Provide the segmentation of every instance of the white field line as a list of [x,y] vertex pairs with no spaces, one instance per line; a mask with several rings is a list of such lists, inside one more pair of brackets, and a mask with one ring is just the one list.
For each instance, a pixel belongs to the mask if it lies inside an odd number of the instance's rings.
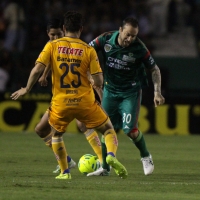
[[[200,185],[200,182],[139,182],[135,181],[134,183],[134,181],[130,184],[135,184],[139,185],[137,184],[144,185],[155,185],[159,184],[166,185]],[[52,184],[52,180],[51,182],[43,181],[36,181],[26,180],[28,181],[23,180],[23,181],[19,179],[13,179],[12,183],[20,184],[21,183],[39,183]],[[112,181],[114,182],[107,181],[109,182],[102,181],[100,182],[95,182],[92,184],[98,184],[96,185],[102,184],[106,185],[106,184],[110,185],[108,184],[113,184],[113,185],[117,183],[118,182]],[[73,184],[77,182],[74,180],[72,181],[65,181],[65,183],[70,183],[68,184],[72,183]],[[1,181],[0,179],[0,183],[5,181]]]

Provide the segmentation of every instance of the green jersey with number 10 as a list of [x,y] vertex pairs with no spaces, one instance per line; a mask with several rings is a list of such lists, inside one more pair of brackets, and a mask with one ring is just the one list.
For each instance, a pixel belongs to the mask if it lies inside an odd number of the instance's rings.
[[101,51],[104,61],[103,71],[104,75],[104,86],[108,91],[116,93],[128,93],[136,91],[141,88],[148,85],[147,78],[145,70],[145,67],[149,69],[153,68],[156,64],[149,51],[141,40],[137,38],[127,47],[123,47],[119,46],[117,40],[120,31],[115,31],[111,32],[107,32],[102,34],[88,44],[94,47],[97,52]]

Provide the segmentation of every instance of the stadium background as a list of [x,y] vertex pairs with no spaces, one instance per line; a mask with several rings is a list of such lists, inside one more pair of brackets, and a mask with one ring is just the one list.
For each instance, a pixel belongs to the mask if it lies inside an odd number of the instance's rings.
[[[48,39],[46,32],[46,25],[48,20],[53,16],[61,16],[66,10],[78,10],[84,14],[86,21],[83,33],[81,37],[84,41],[88,42],[100,34],[107,31],[118,29],[123,18],[130,16],[135,16],[139,19],[140,29],[139,36],[148,47],[160,68],[162,75],[162,92],[166,100],[166,104],[155,109],[153,103],[153,89],[150,77],[149,78],[149,88],[143,89],[143,98],[139,122],[140,129],[145,133],[156,133],[164,135],[172,135],[176,134],[181,135],[200,134],[200,83],[198,75],[200,74],[200,25],[200,1],[196,0],[143,0],[137,1],[127,0],[125,5],[123,1],[113,0],[108,1],[102,0],[64,0],[51,0],[38,1],[40,0],[16,1],[2,0],[0,4],[0,131],[12,132],[14,131],[19,132],[23,131],[32,132],[43,114],[48,107],[51,97],[51,84],[46,88],[41,88],[38,83],[33,89],[31,93],[23,97],[18,101],[11,101],[10,94],[21,87],[25,86],[31,69],[34,65],[35,60]],[[68,127],[67,132],[75,133],[78,131],[74,122]],[[5,13],[9,11],[10,21],[5,18]],[[17,36],[9,43],[14,35]],[[10,25],[15,23],[14,28]]]

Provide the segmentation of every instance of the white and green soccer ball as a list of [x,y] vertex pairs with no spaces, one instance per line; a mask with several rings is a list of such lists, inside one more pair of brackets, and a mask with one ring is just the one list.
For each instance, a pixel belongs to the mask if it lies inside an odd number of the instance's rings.
[[99,160],[98,161],[98,157],[90,154],[86,154],[84,155],[79,159],[78,168],[81,173],[87,175],[87,174],[95,171],[101,167],[101,164]]

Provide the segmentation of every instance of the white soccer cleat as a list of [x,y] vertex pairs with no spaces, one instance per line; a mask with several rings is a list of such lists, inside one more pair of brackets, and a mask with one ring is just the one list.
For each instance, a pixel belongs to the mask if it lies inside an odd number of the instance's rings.
[[[76,162],[71,159],[71,160],[68,164],[68,168],[71,169],[76,167]],[[53,173],[60,173],[61,171],[60,167],[61,166],[57,165],[55,171],[54,169]]]
[[144,173],[145,175],[149,175],[153,173],[154,169],[154,167],[153,160],[151,155],[150,155],[147,157],[141,158],[141,159],[143,166]]
[[109,173],[111,173],[106,170],[108,169],[103,169],[101,166],[100,168],[93,172],[87,174],[87,176],[109,176]]
[[61,171],[60,167],[61,166],[57,165],[55,171],[54,169],[53,173],[60,173]]
[[71,160],[68,164],[69,169],[75,168],[76,166],[76,162],[71,159]]

